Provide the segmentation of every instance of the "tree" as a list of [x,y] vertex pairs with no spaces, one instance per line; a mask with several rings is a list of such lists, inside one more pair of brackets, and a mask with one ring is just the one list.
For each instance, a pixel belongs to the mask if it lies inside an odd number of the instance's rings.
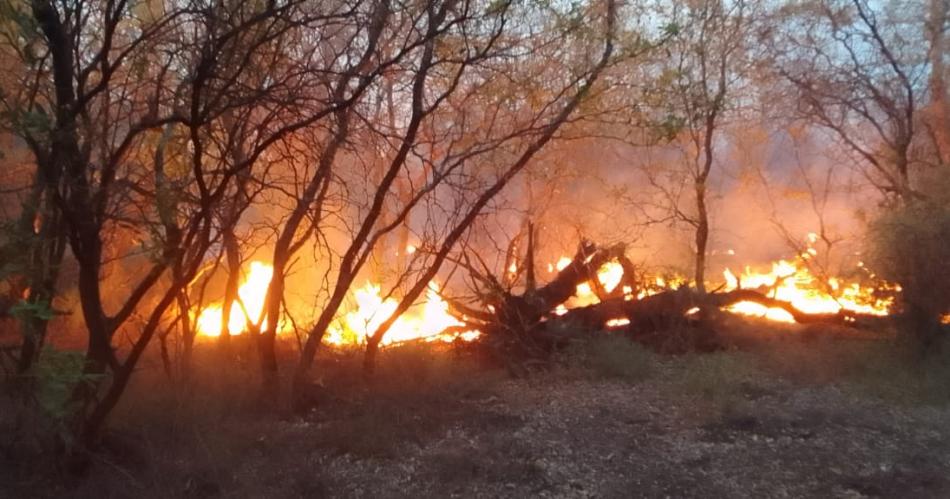
[[912,146],[921,139],[920,113],[926,94],[926,59],[920,59],[926,50],[923,45],[923,30],[906,29],[910,23],[917,24],[924,16],[914,17],[916,7],[908,4],[898,11],[875,6],[863,0],[827,0],[798,5],[788,4],[775,15],[785,19],[780,28],[768,33],[766,37],[775,60],[775,71],[791,85],[799,116],[823,127],[856,157],[859,170],[872,185],[891,200],[906,201],[918,195],[914,182],[914,171],[921,163]]
[[[710,233],[709,194],[711,175],[721,155],[716,152],[723,147],[725,124],[743,103],[739,91],[748,82],[750,67],[748,42],[752,33],[754,9],[743,1],[727,2],[710,0],[686,4],[678,34],[672,38],[663,61],[659,63],[657,85],[661,119],[654,125],[660,134],[668,136],[681,157],[673,169],[662,165],[647,170],[650,183],[661,191],[674,220],[684,222],[694,229],[694,278],[697,289],[705,291],[705,273]],[[692,209],[684,207],[683,195],[691,199]]]

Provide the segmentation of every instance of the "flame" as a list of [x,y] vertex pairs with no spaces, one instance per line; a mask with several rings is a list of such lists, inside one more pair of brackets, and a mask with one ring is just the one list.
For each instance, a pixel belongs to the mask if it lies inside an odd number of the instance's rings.
[[[478,337],[479,331],[465,331],[460,333],[442,334],[449,328],[464,324],[449,313],[449,304],[440,296],[438,285],[430,282],[423,305],[411,307],[395,321],[383,338],[381,345],[388,345],[418,339],[451,341],[458,337],[468,342]],[[368,281],[364,286],[354,291],[353,296],[355,304],[354,308],[344,314],[339,323],[330,328],[326,337],[327,342],[334,345],[354,344],[365,343],[368,337],[393,315],[398,307],[398,300],[392,297],[383,298],[381,294],[381,286]]]
[[[723,274],[726,281],[726,290],[730,291],[740,288],[767,290],[769,296],[790,303],[803,312],[816,314],[837,313],[843,309],[857,313],[882,316],[888,314],[893,301],[891,297],[882,298],[875,295],[875,288],[863,286],[856,282],[847,282],[840,278],[830,278],[825,281],[812,274],[804,262],[818,253],[812,248],[808,248],[797,261],[780,260],[773,262],[770,269],[757,271],[747,266],[739,277],[727,268]],[[739,302],[728,309],[736,313],[759,316],[772,320],[784,322],[794,322],[792,316],[785,310],[770,308],[752,302]]]
[[[232,335],[238,335],[246,331],[248,322],[254,323],[259,319],[264,308],[267,290],[273,274],[273,266],[257,261],[251,263],[249,274],[244,283],[239,287],[238,294],[241,303],[234,303],[229,314],[228,329]],[[222,332],[223,303],[219,301],[203,309],[195,320],[198,333],[205,336],[214,337],[220,336]],[[261,325],[261,329],[268,327],[266,318]]]
[[612,261],[607,263],[598,270],[598,279],[606,291],[609,292],[613,291],[620,282],[623,276],[624,270],[621,264],[617,262]]
[[[597,279],[606,292],[612,292],[620,283],[622,279],[624,270],[622,266],[618,262],[610,261],[601,266],[597,272]],[[584,282],[576,286],[575,296],[569,302],[570,308],[574,308],[593,304],[599,302],[590,282]],[[557,270],[562,270],[568,266],[572,260],[567,257],[561,257],[556,264]],[[625,293],[629,287],[625,286],[624,289]]]

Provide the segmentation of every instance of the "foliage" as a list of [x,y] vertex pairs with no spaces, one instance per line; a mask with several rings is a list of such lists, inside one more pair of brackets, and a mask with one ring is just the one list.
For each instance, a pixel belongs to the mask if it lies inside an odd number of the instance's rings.
[[54,420],[63,420],[70,412],[70,401],[73,389],[81,383],[89,383],[95,380],[99,375],[85,373],[84,352],[74,351],[57,350],[47,345],[33,369],[33,376],[37,385],[35,393],[36,399],[41,408]]
[[33,318],[48,321],[52,319],[55,314],[49,303],[42,301],[33,302],[21,301],[9,308],[9,314],[22,320],[32,319]]
[[946,193],[950,184],[950,179],[943,178],[930,183],[924,199],[916,199],[887,211],[871,225],[871,240],[875,267],[885,278],[899,283],[902,288],[901,304],[907,332],[927,343],[936,335],[940,327],[937,322],[940,315],[950,310],[950,246],[946,245],[950,238],[950,196]]

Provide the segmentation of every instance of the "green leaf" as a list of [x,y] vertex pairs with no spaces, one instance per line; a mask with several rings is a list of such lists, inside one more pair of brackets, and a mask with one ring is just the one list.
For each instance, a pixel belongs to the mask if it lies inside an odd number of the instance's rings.
[[58,350],[48,345],[44,349],[33,369],[32,374],[37,383],[36,398],[41,408],[49,415],[55,419],[62,419],[68,415],[71,396],[74,389],[79,383],[93,382],[103,376],[84,372],[85,364],[85,357],[83,352]]
[[43,301],[29,302],[22,300],[9,308],[9,314],[20,319],[29,319],[34,318],[46,321],[50,320],[56,315],[49,303]]

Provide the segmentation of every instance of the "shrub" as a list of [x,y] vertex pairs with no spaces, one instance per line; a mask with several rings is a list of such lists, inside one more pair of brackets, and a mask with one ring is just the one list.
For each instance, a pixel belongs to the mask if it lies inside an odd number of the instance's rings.
[[950,310],[950,244],[950,188],[950,177],[929,183],[924,199],[914,200],[893,208],[882,215],[871,226],[871,237],[874,265],[884,278],[899,283],[902,288],[899,306],[902,319],[902,330],[921,347],[929,349],[941,332],[940,315]]

